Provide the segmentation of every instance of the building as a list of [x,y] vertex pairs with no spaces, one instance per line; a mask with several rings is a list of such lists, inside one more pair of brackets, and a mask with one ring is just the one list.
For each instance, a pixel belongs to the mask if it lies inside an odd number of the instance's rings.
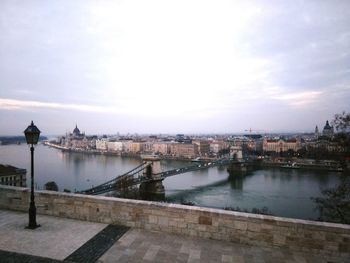
[[88,141],[88,145],[89,143],[88,147],[91,149],[96,149],[96,143],[97,137],[95,134],[94,136],[90,136],[86,137]]
[[298,151],[302,147],[300,139],[270,139],[264,138],[263,143],[263,151],[266,152],[275,152],[279,153],[281,152],[285,152],[289,150]]
[[210,146],[208,141],[206,140],[196,140],[192,142],[194,143],[192,144],[196,144],[198,147],[198,152],[200,156],[207,156],[209,154],[210,150]]
[[220,152],[220,151],[225,149],[229,149],[229,143],[226,142],[222,140],[217,140],[213,141],[209,144],[210,152],[216,154]]
[[106,151],[107,149],[107,140],[105,139],[97,139],[96,142],[96,149],[102,151]]
[[167,142],[156,142],[158,143],[153,143],[153,152],[156,154],[165,155],[169,155],[171,152],[171,143]]
[[233,137],[230,141],[232,146],[238,146],[242,147],[242,150],[245,151],[254,151],[261,152],[263,149],[263,139],[262,135],[258,134],[248,134],[241,136],[237,136]]
[[143,153],[148,153],[150,154],[154,152],[153,147],[154,142],[148,141],[147,141],[143,143]]
[[332,138],[334,134],[334,130],[333,126],[330,126],[328,120],[327,120],[325,125],[323,129],[322,135],[328,138]]
[[71,140],[71,148],[76,149],[88,149],[90,144],[89,140],[85,137],[76,137]]
[[132,142],[130,146],[130,151],[135,154],[138,154],[142,152],[143,150],[143,143],[141,142]]
[[8,165],[4,165],[0,164],[0,184],[14,186],[18,186],[25,187],[26,185],[26,169],[23,169]]
[[61,146],[63,146],[67,148],[89,148],[91,143],[90,144],[90,140],[85,137],[85,133],[81,133],[79,129],[76,124],[76,126],[72,133],[67,133],[66,136],[62,137],[60,141],[61,141]]
[[315,139],[318,139],[320,135],[319,132],[318,126],[316,124],[315,131],[314,135]]
[[178,143],[173,143],[171,144],[170,145],[170,151],[171,155],[178,157],[187,158],[194,158],[198,156],[198,145],[196,144]]
[[132,153],[132,140],[124,140],[126,141],[122,141],[123,147],[123,152],[126,153]]
[[119,152],[119,153],[123,151],[123,143],[120,141],[109,141],[107,142],[106,143],[106,147],[108,152]]
[[76,127],[74,129],[72,134],[69,134],[74,138],[80,138],[85,137],[85,133],[81,133],[78,127],[77,128],[77,124]]

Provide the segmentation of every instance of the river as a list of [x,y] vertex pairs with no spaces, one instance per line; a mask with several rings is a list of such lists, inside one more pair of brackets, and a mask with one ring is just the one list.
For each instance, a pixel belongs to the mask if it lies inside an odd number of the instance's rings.
[[[229,178],[229,174],[224,167],[214,167],[207,170],[191,172],[170,177],[163,181],[166,191],[166,201],[175,203],[188,202],[193,202],[197,205],[201,206],[218,208],[231,207],[250,210],[254,208],[261,208],[266,207],[273,215],[287,217],[305,219],[315,219],[319,216],[314,203],[310,198],[321,196],[322,189],[335,186],[339,181],[339,174],[334,172],[328,172],[279,169],[267,169],[256,170],[243,177],[235,178]],[[35,149],[35,181],[37,188],[43,188],[44,183],[55,180],[61,192],[65,189],[73,190],[82,190],[102,183],[126,172],[140,164],[141,160],[137,158],[66,152],[39,144]],[[0,145],[0,163],[27,169],[27,182],[30,183],[30,151],[28,145],[23,144],[19,145]],[[179,168],[190,164],[189,162],[169,160],[163,160],[162,169],[170,169]]]

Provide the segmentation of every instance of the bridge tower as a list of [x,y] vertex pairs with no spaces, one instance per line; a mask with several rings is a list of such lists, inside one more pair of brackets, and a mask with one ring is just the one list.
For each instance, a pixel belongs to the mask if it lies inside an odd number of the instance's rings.
[[234,159],[234,161],[230,163],[229,167],[227,169],[230,175],[230,177],[234,177],[243,175],[247,173],[248,169],[248,167],[246,163],[244,162],[243,157],[242,147],[240,146],[231,146],[230,149],[230,157]]
[[142,199],[153,200],[163,200],[165,196],[165,190],[164,186],[162,182],[164,178],[161,178],[161,169],[160,158],[157,156],[150,155],[152,156],[144,156],[142,157],[143,161],[149,164],[146,169],[144,173],[144,177],[145,177],[151,180],[151,181],[141,183],[139,188]]
[[242,161],[243,157],[242,148],[241,146],[231,146],[230,149],[230,157],[235,159],[239,161]]

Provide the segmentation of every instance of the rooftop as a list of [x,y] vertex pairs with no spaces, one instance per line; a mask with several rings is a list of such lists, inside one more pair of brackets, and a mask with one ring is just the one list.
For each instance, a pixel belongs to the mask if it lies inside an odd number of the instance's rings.
[[26,173],[26,169],[18,168],[10,165],[6,165],[0,164],[0,176],[4,176],[17,174],[21,174]]

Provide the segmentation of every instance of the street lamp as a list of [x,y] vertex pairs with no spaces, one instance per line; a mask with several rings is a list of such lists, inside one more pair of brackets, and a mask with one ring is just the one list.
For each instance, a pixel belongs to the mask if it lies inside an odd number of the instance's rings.
[[39,138],[40,132],[40,131],[34,124],[32,120],[30,127],[29,125],[24,132],[26,139],[27,144],[32,146],[30,147],[31,155],[31,195],[30,199],[29,216],[29,224],[26,228],[33,229],[34,229],[40,226],[36,222],[36,210],[34,198],[34,145],[37,144]]

